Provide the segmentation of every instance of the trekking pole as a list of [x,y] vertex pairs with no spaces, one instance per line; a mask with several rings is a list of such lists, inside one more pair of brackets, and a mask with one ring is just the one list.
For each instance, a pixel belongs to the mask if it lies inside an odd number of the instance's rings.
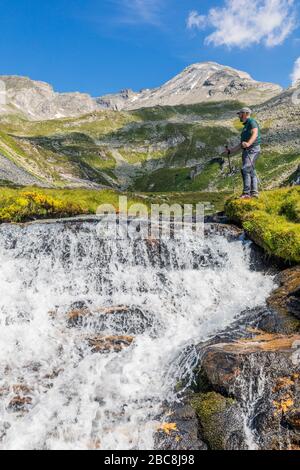
[[233,193],[235,194],[235,184],[233,174],[233,168],[231,160],[231,151],[228,145],[226,145],[225,148],[226,148],[228,160],[230,173],[232,180]]
[[231,157],[230,159],[231,152],[227,144],[225,147],[227,151],[228,160],[229,164],[230,173],[234,172],[233,171],[233,169],[231,163]]

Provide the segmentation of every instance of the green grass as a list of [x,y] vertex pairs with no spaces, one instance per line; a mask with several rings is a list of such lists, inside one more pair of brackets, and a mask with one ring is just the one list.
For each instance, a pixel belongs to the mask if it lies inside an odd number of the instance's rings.
[[285,189],[279,189],[265,192],[261,194],[259,199],[243,200],[229,200],[226,204],[226,213],[231,220],[241,225],[247,232],[252,239],[270,254],[289,262],[296,263],[300,263],[300,187]]
[[150,108],[143,108],[130,112],[131,115],[140,120],[145,121],[154,121],[165,120],[182,115],[193,115],[206,116],[204,117],[214,119],[224,113],[233,112],[233,113],[243,105],[237,101],[222,102],[224,103],[217,102],[203,103],[191,105],[165,106],[158,106]]
[[263,182],[268,183],[276,180],[282,176],[285,172],[292,173],[293,168],[299,163],[300,157],[300,153],[287,153],[267,152],[263,151],[256,165],[257,170],[263,181]]
[[[6,188],[0,188],[0,222],[23,222],[36,219],[55,218],[61,218],[78,215],[89,214],[95,214],[98,207],[102,204],[112,204],[118,211],[119,205],[119,196],[122,194],[115,191],[105,190],[98,191],[94,190],[59,190],[35,188],[23,188],[16,189],[4,187]],[[143,198],[128,193],[128,204],[144,202]]]
[[190,186],[190,169],[186,168],[162,168],[149,174],[142,175],[141,177],[138,177],[134,183],[134,188],[139,191],[146,192],[166,192],[183,191]]
[[205,204],[207,209],[206,213],[210,214],[224,211],[225,203],[227,199],[231,196],[231,193],[222,192],[211,192],[196,191],[192,192],[180,192],[158,193],[147,193],[147,197],[150,203],[157,203],[178,204],[182,206],[185,204],[191,204],[195,205],[199,203]]
[[[29,121],[17,115],[0,116],[1,129],[0,142],[0,150],[2,141],[12,150],[8,153],[3,147],[3,154],[24,166],[26,170],[56,186],[61,186],[64,173],[79,178],[85,178],[87,174],[93,182],[102,182],[99,172],[113,171],[116,163],[111,155],[109,147],[111,140],[120,142],[119,151],[130,164],[152,160],[162,159],[166,167],[185,166],[188,159],[200,160],[209,157],[214,151],[216,145],[221,145],[224,139],[232,137],[235,131],[224,126],[221,133],[220,128],[215,126],[215,119],[224,113],[233,111],[240,104],[236,102],[226,102],[184,106],[148,108],[130,112],[103,111],[85,115],[78,118],[65,118],[39,122]],[[168,150],[156,148],[156,144],[179,137],[186,140],[181,144],[176,144]],[[181,119],[190,116],[199,116],[200,123],[168,122],[169,119],[177,116]],[[205,142],[207,148],[199,149],[196,145],[198,141]],[[133,147],[132,151],[128,147],[128,143]],[[99,152],[105,157],[99,158]]]
[[0,120],[1,128],[4,132],[17,135],[21,135],[31,137],[52,136],[62,134],[66,134],[74,132],[84,133],[92,137],[99,137],[123,127],[131,122],[138,121],[138,118],[128,113],[109,111],[102,111],[81,116],[77,118],[66,118],[41,121],[29,121],[16,115],[8,116],[1,116]]
[[127,196],[129,208],[134,203],[145,204],[148,208],[153,204],[190,204],[207,203],[207,213],[219,211],[224,209],[225,198],[229,196],[221,193],[204,193],[200,192],[184,193],[149,193],[145,194],[141,193],[123,193],[111,190],[103,190],[99,191],[95,190],[75,189],[44,189],[33,187],[22,188],[0,187],[0,222],[23,222],[40,219],[51,218],[61,218],[79,215],[90,214],[95,214],[98,208],[102,204],[112,204],[118,212],[119,208],[119,196]]
[[[69,118],[38,122],[29,121],[18,115],[0,116],[0,152],[26,171],[40,180],[42,185],[49,185],[55,189],[77,184],[74,179],[88,180],[107,187],[116,188],[119,172],[115,173],[118,163],[113,156],[113,149],[117,150],[130,166],[141,166],[128,173],[132,178],[130,185],[132,190],[145,192],[150,191],[161,192],[188,191],[232,191],[234,186],[237,192],[241,192],[241,155],[231,158],[237,173],[232,177],[216,160],[224,143],[237,139],[242,126],[235,113],[242,103],[234,102],[212,103],[146,108],[129,112],[103,111],[92,113],[76,118]],[[296,169],[300,156],[299,152],[288,150],[284,154],[264,148],[256,167],[264,189],[289,183]],[[189,168],[194,162],[203,165],[203,171],[192,182],[189,178]],[[261,123],[266,132],[274,125],[270,119]],[[107,176],[113,178],[113,182]]]
[[[214,192],[219,188],[223,191],[232,191],[232,178],[221,174],[221,167],[218,161],[212,160],[204,164],[201,173],[193,180],[190,179],[191,168],[161,168],[149,174],[139,176],[134,183],[134,188],[139,191],[147,192],[151,191],[160,192],[164,192],[185,191],[189,192],[196,191],[208,191],[210,190]],[[241,177],[239,175],[235,177],[235,184],[236,186],[240,184]]]

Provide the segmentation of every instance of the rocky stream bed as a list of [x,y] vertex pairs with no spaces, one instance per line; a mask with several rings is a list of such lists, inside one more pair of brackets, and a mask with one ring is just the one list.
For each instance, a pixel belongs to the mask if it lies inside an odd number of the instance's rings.
[[158,241],[150,239],[132,242],[100,239],[94,219],[19,225],[1,225],[0,230],[1,290],[0,315],[0,449],[170,449],[217,450],[268,449],[300,449],[300,267],[280,268],[268,259],[234,227],[221,224],[206,224],[204,244],[193,235],[178,240]]

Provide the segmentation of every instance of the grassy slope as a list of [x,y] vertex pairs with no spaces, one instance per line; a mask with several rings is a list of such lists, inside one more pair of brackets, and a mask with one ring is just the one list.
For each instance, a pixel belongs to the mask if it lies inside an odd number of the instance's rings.
[[[0,152],[9,158],[45,183],[58,188],[76,184],[69,177],[93,182],[114,188],[118,182],[117,162],[114,150],[134,169],[130,186],[132,190],[145,192],[204,191],[231,191],[234,185],[238,193],[241,189],[240,166],[240,156],[233,158],[232,162],[235,169],[235,176],[230,175],[226,159],[224,165],[214,159],[219,156],[219,149],[225,142],[238,140],[241,125],[235,118],[235,110],[241,105],[236,102],[227,102],[185,106],[148,108],[130,112],[103,111],[71,119],[61,119],[39,122],[30,122],[17,115],[0,117]],[[284,183],[296,169],[300,158],[298,151],[287,147],[285,152],[265,147],[257,166],[264,189]],[[202,171],[194,181],[190,180],[188,167],[197,163],[202,165]],[[269,118],[262,122],[263,132],[266,136],[274,124]]]
[[171,205],[175,203],[183,205],[187,204],[208,203],[212,206],[207,208],[207,213],[211,213],[219,210],[223,210],[224,206],[224,195],[217,193],[184,193],[150,194],[124,193],[111,190],[103,190],[99,191],[95,190],[75,189],[71,190],[65,189],[43,189],[34,187],[24,188],[18,188],[4,187],[0,189],[0,222],[21,222],[38,219],[53,218],[59,218],[87,214],[95,214],[100,204],[112,204],[118,212],[119,206],[119,196],[127,196],[128,200],[128,206],[137,203],[146,204],[148,208],[152,204],[162,204],[166,203]]
[[[30,122],[18,116],[1,116],[0,121],[1,126],[0,141],[0,152],[31,173],[54,186],[60,187],[67,184],[64,180],[64,175],[70,175],[76,178],[89,179],[96,183],[107,184],[106,174],[115,179],[114,172],[116,163],[110,150],[116,146],[122,157],[132,165],[141,162],[160,160],[164,167],[185,167],[188,160],[192,159],[200,161],[214,155],[216,146],[223,144],[225,138],[232,138],[236,131],[225,126],[221,134],[215,123],[220,113],[231,112],[240,104],[234,102],[224,104],[211,104],[171,107],[159,107],[124,113],[105,111],[71,119],[62,119],[39,122]],[[165,143],[179,138],[179,142],[166,148]],[[206,149],[197,148],[198,141],[205,143]],[[180,189],[173,185],[172,190]]]
[[231,220],[243,226],[251,238],[262,247],[270,254],[291,262],[296,263],[300,263],[300,187],[293,187],[295,188],[273,190],[262,193],[259,199],[245,200],[238,199],[228,201],[226,205],[226,212]]
[[133,117],[124,113],[116,113],[107,111],[71,119],[62,119],[38,122],[31,122],[16,116],[9,116],[1,117],[0,152],[31,173],[54,186],[60,187],[70,184],[64,180],[64,175],[69,175],[75,178],[87,179],[100,184],[107,184],[105,177],[106,172],[112,178],[111,170],[115,168],[115,161],[112,157],[108,148],[103,146],[95,141],[133,121]]

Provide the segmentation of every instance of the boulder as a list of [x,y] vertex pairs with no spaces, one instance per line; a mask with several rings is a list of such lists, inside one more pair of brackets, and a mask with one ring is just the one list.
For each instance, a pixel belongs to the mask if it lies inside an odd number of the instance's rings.
[[68,325],[71,327],[89,328],[97,332],[101,332],[108,331],[114,334],[118,334],[133,335],[142,334],[146,331],[151,329],[154,325],[154,316],[148,312],[144,312],[140,307],[134,306],[126,306],[122,305],[120,306],[103,307],[94,309],[85,307],[72,309],[71,308],[67,315],[68,319]]
[[[300,318],[300,265],[283,271],[275,278],[278,283],[279,287],[272,294],[267,301],[269,305],[279,311],[286,313],[296,313],[297,318]],[[291,298],[295,300],[295,304],[291,309]]]
[[133,342],[134,338],[130,336],[96,336],[87,339],[87,342],[93,353],[121,352],[125,348],[130,346]]
[[210,450],[241,450],[246,449],[245,442],[245,436],[243,422],[240,417],[241,413],[240,407],[237,401],[231,398],[225,397],[218,393],[214,392],[207,392],[209,393],[197,394],[191,399],[191,405],[196,412],[199,418],[203,439],[208,443]]
[[287,334],[300,332],[300,265],[283,271],[275,278],[279,286],[271,295],[267,300],[267,304],[273,313],[261,323],[258,327],[270,332],[279,332]]
[[[298,446],[300,442],[299,417],[300,397],[300,335],[279,335],[256,331],[254,336],[249,339],[243,339],[230,343],[221,343],[212,345],[206,348],[198,369],[198,389],[192,400],[199,416],[201,433],[210,448],[229,449],[250,447],[254,445],[258,448],[267,450],[278,449],[287,449]],[[244,431],[238,425],[244,422]]]
[[[174,451],[193,450],[208,450],[207,446],[200,437],[198,418],[196,412],[190,404],[184,401],[183,403],[175,404],[171,410],[167,410],[165,417],[167,422],[161,426],[155,436],[155,450],[170,450]],[[168,427],[168,420],[170,423],[170,427]]]

